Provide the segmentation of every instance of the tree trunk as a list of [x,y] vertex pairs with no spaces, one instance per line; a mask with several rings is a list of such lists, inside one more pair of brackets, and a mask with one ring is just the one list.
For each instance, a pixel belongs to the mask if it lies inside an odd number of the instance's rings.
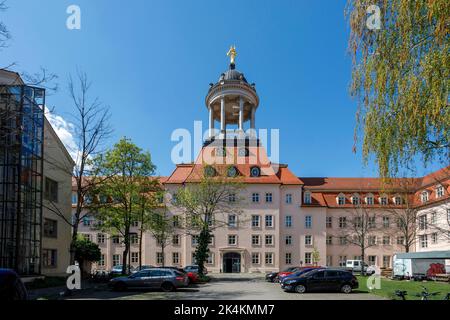
[[141,269],[142,265],[142,244],[143,234],[142,221],[141,224],[139,240],[139,270]]
[[365,265],[364,267],[365,259],[365,249],[363,246],[361,252],[362,253],[361,260],[362,260],[361,263],[361,275],[365,276]]
[[166,266],[165,265],[165,251],[164,253],[165,247],[163,243],[161,246],[162,262],[162,267]]
[[127,273],[127,261],[129,250],[129,235],[127,230],[125,233],[124,241],[125,247],[125,248],[123,252],[122,263],[122,275],[128,274]]

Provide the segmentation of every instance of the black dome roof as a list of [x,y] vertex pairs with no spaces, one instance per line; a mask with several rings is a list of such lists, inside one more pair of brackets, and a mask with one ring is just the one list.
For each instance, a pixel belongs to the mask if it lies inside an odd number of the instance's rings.
[[245,82],[246,83],[248,83],[245,77],[244,78],[244,74],[235,69],[235,65],[234,64],[230,64],[230,68],[224,73],[222,73],[219,79],[219,82],[223,80],[241,80]]

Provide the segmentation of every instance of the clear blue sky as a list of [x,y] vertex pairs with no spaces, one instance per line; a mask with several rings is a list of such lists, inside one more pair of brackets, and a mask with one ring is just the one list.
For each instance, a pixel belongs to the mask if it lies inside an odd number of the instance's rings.
[[[65,85],[69,73],[75,73],[77,66],[87,72],[93,83],[92,92],[111,107],[114,135],[111,144],[122,136],[128,136],[138,145],[151,152],[158,174],[169,175],[174,167],[170,158],[170,152],[175,143],[170,141],[171,132],[176,128],[192,129],[194,120],[208,121],[204,100],[210,82],[215,82],[228,65],[227,50],[231,44],[237,44],[237,69],[242,71],[250,82],[255,82],[261,101],[256,117],[256,123],[258,128],[279,128],[281,138],[280,157],[298,176],[373,176],[377,174],[372,165],[364,168],[359,155],[352,152],[356,104],[348,95],[350,76],[350,58],[347,53],[348,25],[344,17],[345,0],[299,1],[250,0],[246,1],[102,0],[8,0],[9,10],[0,14],[13,36],[10,46],[0,52],[0,65],[18,62],[17,70],[32,72],[42,66],[59,75],[60,91],[47,98],[47,103],[65,118],[72,109]],[[66,8],[72,4],[80,5],[82,13],[82,30],[67,30],[66,25]]]

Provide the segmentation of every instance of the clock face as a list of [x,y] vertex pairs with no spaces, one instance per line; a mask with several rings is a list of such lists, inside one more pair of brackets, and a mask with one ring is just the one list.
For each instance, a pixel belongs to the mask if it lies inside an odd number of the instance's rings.
[[249,150],[246,148],[240,148],[239,151],[239,156],[244,157],[249,155]]
[[250,173],[251,177],[259,177],[260,175],[260,168],[258,167],[252,167]]
[[228,170],[227,175],[228,173],[228,177],[235,177],[237,174],[237,169],[234,167],[230,167]]

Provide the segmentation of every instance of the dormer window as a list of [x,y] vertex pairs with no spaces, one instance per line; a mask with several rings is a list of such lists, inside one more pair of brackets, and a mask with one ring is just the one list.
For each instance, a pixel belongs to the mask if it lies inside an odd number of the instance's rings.
[[365,200],[367,205],[373,205],[374,203],[374,196],[371,194],[367,194]]
[[441,185],[440,185],[436,187],[436,198],[440,198],[444,196],[444,187]]
[[424,203],[428,202],[429,198],[429,196],[428,191],[423,191],[421,194],[421,202]]
[[355,205],[359,205],[360,203],[360,196],[357,194],[353,194],[352,199],[352,204]]
[[311,204],[311,193],[308,191],[307,190],[304,194],[304,204]]
[[260,175],[260,168],[255,166],[256,167],[252,167],[250,171],[250,176],[253,177],[259,177]]
[[337,204],[340,205],[345,205],[345,195],[341,193],[341,194],[338,195],[336,201],[337,199]]
[[385,206],[388,204],[388,199],[386,195],[381,195],[379,199],[380,205]]
[[393,198],[393,200],[395,204],[395,205],[399,206],[397,205],[402,205],[402,197],[401,197],[397,195]]

